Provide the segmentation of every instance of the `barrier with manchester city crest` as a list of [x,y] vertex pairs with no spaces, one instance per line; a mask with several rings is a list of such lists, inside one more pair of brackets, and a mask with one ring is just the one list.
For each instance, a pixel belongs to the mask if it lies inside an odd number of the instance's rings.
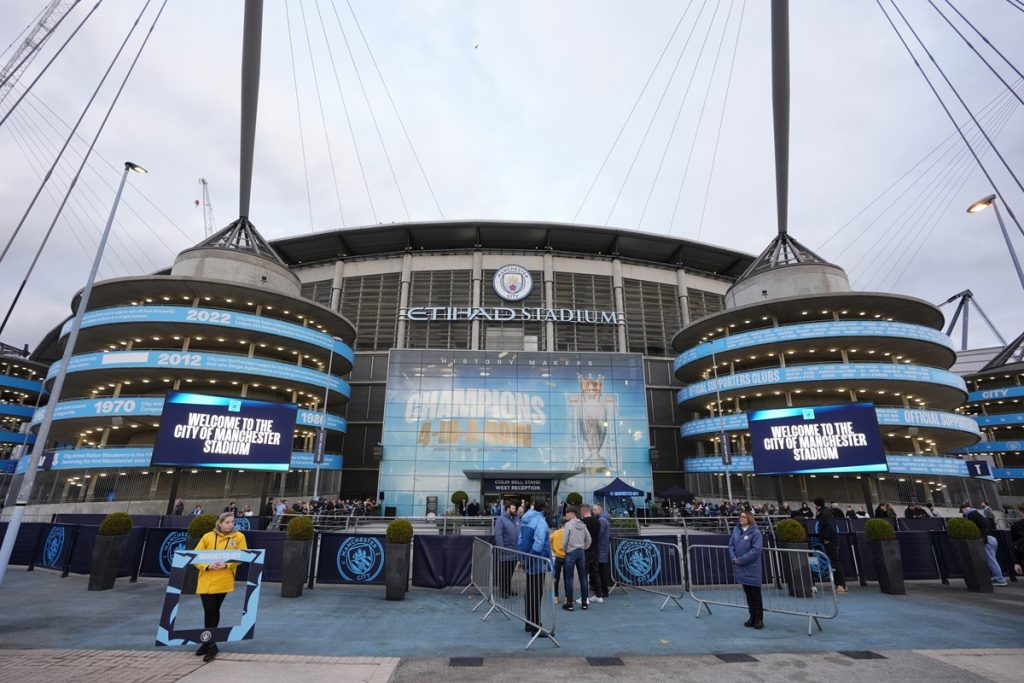
[[316,575],[316,582],[330,584],[384,585],[385,581],[384,563],[386,543],[385,535],[367,534],[363,535],[326,533],[321,536]]
[[618,589],[626,593],[625,587],[651,593],[665,598],[661,605],[660,611],[671,601],[680,609],[684,609],[681,603],[686,591],[684,553],[680,542],[657,541],[646,538],[630,538],[620,537],[611,539],[610,553],[613,585],[611,591]]

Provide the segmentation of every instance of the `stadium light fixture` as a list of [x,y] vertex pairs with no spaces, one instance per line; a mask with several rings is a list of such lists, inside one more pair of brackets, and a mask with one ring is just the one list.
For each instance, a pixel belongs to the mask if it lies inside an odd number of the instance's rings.
[[1013,246],[996,202],[997,195],[991,194],[968,206],[967,213],[978,213],[991,205],[994,211],[1010,255],[1012,261],[1022,287],[1024,289],[1024,270],[1021,265]]
[[971,204],[967,209],[967,213],[979,213],[994,203],[996,196],[997,195],[991,194]]

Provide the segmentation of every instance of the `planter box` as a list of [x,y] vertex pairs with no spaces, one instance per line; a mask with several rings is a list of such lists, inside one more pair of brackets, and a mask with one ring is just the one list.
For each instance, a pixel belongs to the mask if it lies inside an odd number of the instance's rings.
[[127,544],[128,535],[104,536],[97,535],[94,543],[91,568],[88,586],[88,590],[93,591],[113,589],[115,583],[122,555]]
[[386,592],[386,599],[391,601],[404,599],[405,594],[408,590],[409,574],[410,544],[394,544],[388,543],[386,547],[385,558]]
[[283,546],[281,596],[291,598],[301,596],[305,585],[308,579],[310,558],[312,541],[285,539]]
[[868,544],[870,551],[872,564],[877,576],[881,592],[894,595],[905,595],[905,589],[901,554],[898,541],[885,541],[869,540]]
[[985,554],[984,543],[980,540],[950,539],[951,545],[960,565],[967,590],[972,592],[985,593],[993,593],[993,588]]
[[778,542],[776,546],[783,549],[802,550],[802,553],[781,553],[782,572],[789,596],[803,598],[812,597],[814,590],[813,580],[810,572],[807,543],[794,543]]

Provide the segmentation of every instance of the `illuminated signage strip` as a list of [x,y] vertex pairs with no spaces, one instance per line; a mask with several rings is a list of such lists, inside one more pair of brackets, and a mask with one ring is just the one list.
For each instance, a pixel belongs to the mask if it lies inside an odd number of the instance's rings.
[[550,309],[527,307],[518,308],[506,307],[414,307],[406,310],[402,318],[411,321],[445,321],[450,322],[479,320],[504,322],[509,321],[530,321],[587,324],[603,324],[614,325],[625,322],[624,314],[613,311],[585,310],[564,308]]
[[37,393],[41,390],[42,386],[41,382],[4,375],[0,375],[0,388],[16,389],[20,391]]
[[983,416],[972,416],[980,427],[984,427],[1002,425],[1011,425],[1024,424],[1024,413],[1012,413],[1008,414],[1002,414]]
[[[114,398],[90,399],[66,401],[61,402],[56,406],[53,419],[57,421],[101,417],[159,417],[163,409],[164,401],[163,397],[131,396],[122,396]],[[297,413],[296,426],[319,427],[325,423],[323,412],[299,409]],[[345,418],[330,414],[326,414],[326,430],[343,432],[347,431],[347,422]],[[36,427],[41,421],[46,408],[38,408],[32,418],[31,425]]]
[[998,479],[1024,479],[1024,468],[992,468],[992,477]]
[[[933,476],[952,476],[968,478],[970,475],[965,461],[948,457],[926,456],[888,455],[886,459],[890,474],[915,474]],[[726,471],[720,456],[684,459],[684,471],[688,473],[722,473]],[[754,472],[752,455],[733,455],[729,471],[735,473],[750,473]],[[999,470],[993,470],[993,476],[1000,479]]]
[[991,453],[1021,451],[1024,447],[1024,441],[1020,440],[1010,440],[1006,441],[991,441],[981,442],[965,448],[958,449],[952,452],[959,453]]
[[[153,448],[127,448],[83,449],[59,450],[54,452],[48,451],[44,457],[43,469],[62,470],[66,469],[133,468],[149,468]],[[291,453],[291,469],[314,469],[313,454],[299,451]],[[343,456],[334,454],[325,454],[321,469],[330,470],[342,470]],[[29,459],[27,455],[18,460],[16,473],[21,474],[27,472]],[[240,463],[224,464],[225,469],[255,470],[260,468]],[[162,470],[162,467],[154,466],[153,470]]]
[[[173,351],[121,351],[116,352],[84,354],[72,357],[69,363],[68,373],[101,369],[106,370],[148,368],[179,369],[248,375],[303,383],[323,388],[326,384],[330,391],[350,397],[350,388],[347,382],[332,375],[287,363],[225,354]],[[56,375],[60,363],[56,361],[48,370],[47,381]]]
[[952,340],[939,330],[918,325],[881,321],[852,320],[848,321],[806,323],[759,329],[718,338],[696,346],[679,355],[673,363],[673,372],[699,359],[736,350],[763,345],[813,339],[825,340],[835,337],[851,337],[855,338],[870,337],[924,341],[954,350]]
[[[354,359],[354,353],[348,345],[316,329],[272,318],[226,310],[187,307],[183,306],[130,306],[99,309],[83,315],[82,328],[121,324],[153,323],[194,324],[230,328],[241,331],[268,334],[330,350],[333,346],[333,352],[345,358],[351,363]],[[63,326],[61,333],[62,338],[70,332],[71,320]]]
[[692,399],[712,394],[717,390],[726,391],[784,384],[811,383],[826,381],[845,381],[870,380],[914,382],[947,386],[966,392],[966,386],[961,376],[948,371],[925,366],[891,363],[836,363],[828,364],[801,365],[781,368],[770,368],[722,376],[688,385],[677,393],[677,402],[682,403]]
[[1001,388],[970,392],[968,396],[968,403],[974,402],[997,400],[1009,398],[1015,398],[1024,397],[1024,387],[1007,387]]
[[[945,429],[967,432],[980,437],[981,433],[978,427],[981,423],[980,417],[977,421],[971,417],[949,412],[930,410],[875,407],[876,415],[880,425],[891,426],[912,426]],[[721,431],[745,431],[748,427],[746,414],[734,414],[691,421],[683,424],[680,429],[681,437],[689,437],[707,434],[716,434]]]
[[34,411],[32,405],[24,405],[0,403],[0,415],[7,416],[12,416],[22,418],[28,418],[32,416]]

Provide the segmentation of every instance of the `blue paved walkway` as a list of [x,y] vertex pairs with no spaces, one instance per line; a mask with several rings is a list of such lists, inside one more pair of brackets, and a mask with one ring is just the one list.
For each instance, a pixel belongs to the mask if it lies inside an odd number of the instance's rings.
[[[587,612],[558,613],[557,635],[563,647],[539,640],[529,652],[522,651],[526,641],[521,623],[508,621],[496,613],[485,622],[470,611],[475,600],[454,590],[413,589],[404,602],[385,602],[383,587],[319,587],[297,599],[281,599],[278,584],[265,584],[254,641],[226,646],[238,652],[347,656],[439,657],[460,656],[595,656],[680,655],[739,652],[753,653],[852,650],[935,649],[982,646],[993,648],[1024,647],[1024,582],[981,596],[966,593],[959,581],[947,586],[930,582],[908,584],[908,596],[885,596],[876,589],[851,585],[850,593],[842,596],[839,618],[823,622],[824,632],[806,636],[806,619],[768,614],[764,631],[742,628],[745,611],[722,608],[694,619],[696,603],[688,599],[683,612],[672,606],[659,613],[660,598],[638,592],[615,595]],[[166,581],[144,578],[134,585],[122,578],[113,591],[87,592],[87,577],[71,576],[63,580],[51,572],[12,568],[0,593],[0,648],[152,649]],[[179,625],[200,621],[199,599],[189,595]],[[225,603],[225,614],[238,614],[241,590]]]

